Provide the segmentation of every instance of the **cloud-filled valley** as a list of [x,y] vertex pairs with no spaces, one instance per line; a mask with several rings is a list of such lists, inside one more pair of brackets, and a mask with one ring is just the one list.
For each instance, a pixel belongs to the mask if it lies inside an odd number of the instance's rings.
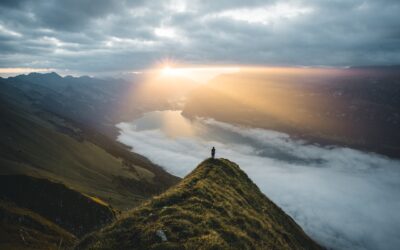
[[309,235],[327,247],[337,249],[396,249],[400,242],[400,218],[397,213],[400,209],[400,199],[398,195],[400,191],[400,162],[380,155],[339,147],[324,147],[292,139],[286,134],[266,130],[240,127],[207,119],[198,119],[190,121],[180,116],[178,111],[151,112],[132,123],[122,123],[117,126],[120,130],[119,141],[133,147],[135,151],[146,156],[172,173],[182,177],[191,171],[200,161],[209,156],[209,151],[212,146],[217,147],[217,157],[227,158],[239,164],[264,193],[295,219]]

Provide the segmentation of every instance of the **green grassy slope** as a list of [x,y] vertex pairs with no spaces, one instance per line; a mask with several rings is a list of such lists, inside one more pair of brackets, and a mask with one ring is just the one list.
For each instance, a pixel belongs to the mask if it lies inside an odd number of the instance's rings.
[[12,203],[8,203],[0,200],[0,249],[6,249],[10,250],[17,249],[68,249],[72,247],[76,243],[77,239],[75,236],[43,217],[27,209],[19,207]]
[[6,84],[0,84],[0,138],[0,174],[23,174],[45,178],[62,182],[73,189],[91,196],[98,197],[117,208],[122,210],[133,207],[142,201],[162,191],[177,182],[178,178],[167,173],[143,157],[136,155],[120,145],[88,128],[84,131],[61,117],[45,112],[36,106],[24,93]]
[[[121,219],[97,232],[88,236],[78,245],[76,249],[321,249],[321,247],[306,235],[300,227],[286,214],[263,194],[258,188],[236,164],[224,159],[208,159],[202,163],[176,186],[171,188],[161,195],[156,197],[126,214]],[[162,241],[161,237],[157,235],[157,230],[162,230],[166,236],[168,241]]]
[[60,183],[56,183],[45,179],[40,179],[22,175],[0,175],[0,200],[15,204],[19,207],[28,209],[53,222],[72,234],[79,237],[109,223],[115,219],[115,213],[108,205],[100,200],[88,197],[74,190],[68,188],[64,185]]
[[[127,148],[101,133],[91,126],[69,118],[62,113],[54,113],[50,110],[45,109],[41,98],[62,101],[57,93],[49,95],[53,92],[44,86],[37,86],[29,82],[17,87],[0,79],[0,226],[0,249],[70,249],[79,237],[98,228],[115,219],[115,211],[131,208],[152,196],[160,193],[178,181],[177,177],[171,175],[144,157],[132,152]],[[76,109],[87,108],[94,104],[88,101],[87,106],[81,107],[76,103]],[[66,109],[72,114],[79,110]],[[57,107],[58,103],[47,105]]]

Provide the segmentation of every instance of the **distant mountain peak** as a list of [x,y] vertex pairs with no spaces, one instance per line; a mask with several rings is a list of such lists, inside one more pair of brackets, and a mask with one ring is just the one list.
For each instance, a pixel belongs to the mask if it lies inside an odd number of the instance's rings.
[[32,72],[27,75],[28,76],[33,77],[31,76],[38,77],[46,77],[59,78],[63,78],[60,75],[53,71],[53,72],[46,73]]
[[92,79],[92,77],[85,75],[79,77],[77,78],[84,79]]
[[53,71],[49,73],[47,74],[49,75],[60,76],[60,75]]
[[115,223],[92,235],[83,240],[78,247],[79,249],[94,248],[99,247],[109,249],[282,249],[322,249],[319,245],[309,238],[295,222],[277,206],[267,198],[240,168],[234,163],[225,159],[208,159],[203,162],[177,185],[128,213]]

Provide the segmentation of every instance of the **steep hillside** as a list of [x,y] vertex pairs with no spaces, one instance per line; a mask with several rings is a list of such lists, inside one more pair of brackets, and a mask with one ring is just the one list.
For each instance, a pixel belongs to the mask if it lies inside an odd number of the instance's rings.
[[115,219],[115,213],[109,206],[100,200],[89,197],[69,188],[62,184],[49,181],[45,179],[40,179],[22,175],[0,175],[0,200],[15,204],[19,207],[31,210],[32,212],[36,213],[64,229],[74,235],[80,237],[87,233],[92,231],[110,222]]
[[16,88],[28,96],[41,109],[74,121],[97,130],[108,135],[116,137],[118,131],[114,125],[123,121],[127,121],[139,116],[143,113],[153,110],[178,108],[176,106],[182,106],[181,99],[184,95],[196,85],[188,79],[177,77],[159,77],[161,75],[136,77],[130,80],[116,79],[110,78],[106,80],[94,78],[86,76],[76,77],[69,76],[63,77],[54,72],[52,73],[31,73],[27,75],[20,75],[6,79],[0,78],[0,82],[6,83]]
[[0,201],[0,249],[5,249],[9,250],[14,249],[69,249],[76,243],[77,239],[75,236],[63,229],[54,223],[39,215],[27,209],[19,207],[14,204]]
[[37,74],[7,79],[0,78],[0,239],[0,249],[68,249],[75,244],[78,238],[114,220],[121,210],[132,208],[147,199],[162,192],[176,183],[179,179],[171,175],[144,157],[133,152],[99,129],[99,126],[112,128],[115,124],[109,115],[118,103],[117,97],[126,88],[125,83],[114,85],[104,81],[86,77],[75,78],[71,77],[61,77],[53,73],[44,75]]
[[36,105],[42,109],[78,122],[86,124],[96,128],[106,130],[111,129],[117,120],[122,116],[126,116],[131,119],[141,109],[136,105],[130,105],[124,109],[124,115],[120,112],[125,100],[122,98],[125,93],[133,91],[136,85],[120,79],[111,79],[107,81],[84,76],[80,77],[71,77],[73,76],[62,77],[54,72],[45,74],[33,73],[26,75],[21,75],[1,80],[25,93]]
[[90,127],[78,126],[76,122],[48,112],[37,105],[32,93],[25,92],[7,83],[0,83],[0,135],[2,139],[0,143],[0,174],[21,174],[35,176],[59,181],[78,191],[104,200],[113,206],[121,210],[131,208],[145,199],[161,192],[175,183],[179,179],[167,173],[160,167],[153,164],[145,158],[130,151],[126,148],[98,132]]
[[303,231],[293,220],[271,201],[261,193],[258,188],[236,164],[224,159],[208,159],[202,163],[176,186],[133,210],[114,223],[87,237],[78,245],[76,249],[321,249],[321,247],[306,235]]

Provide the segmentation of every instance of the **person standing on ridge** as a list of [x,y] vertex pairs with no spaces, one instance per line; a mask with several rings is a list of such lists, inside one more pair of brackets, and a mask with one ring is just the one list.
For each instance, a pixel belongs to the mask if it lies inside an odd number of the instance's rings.
[[216,151],[214,146],[211,150],[211,155],[213,160],[215,157],[215,153]]

